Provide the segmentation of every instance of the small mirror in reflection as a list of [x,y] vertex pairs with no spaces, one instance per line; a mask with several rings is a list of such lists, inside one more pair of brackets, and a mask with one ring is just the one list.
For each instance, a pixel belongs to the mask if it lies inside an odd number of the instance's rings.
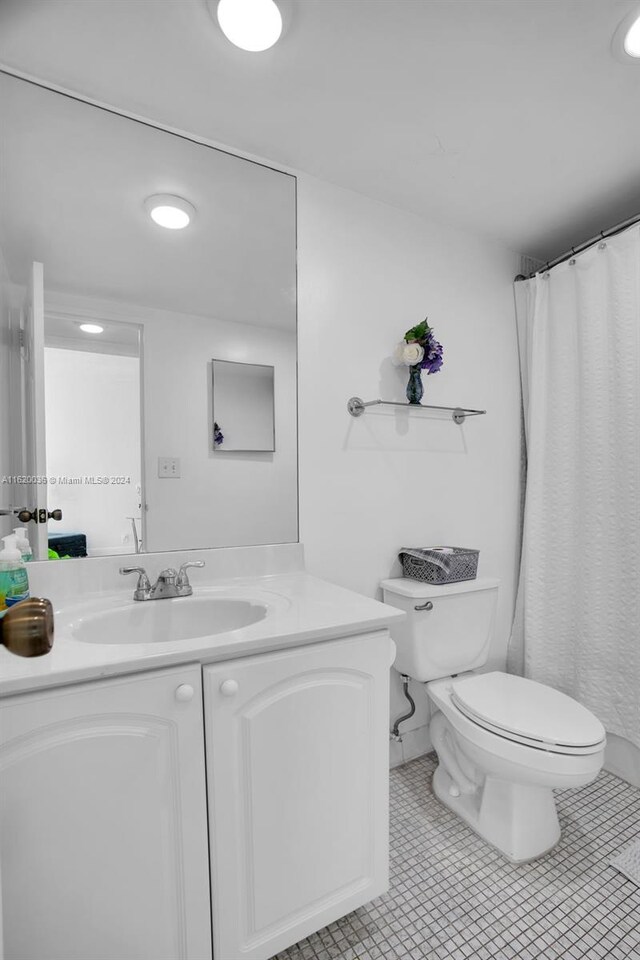
[[248,452],[275,452],[274,397],[274,366],[218,360],[214,359],[212,363],[213,407],[213,449],[217,452],[241,451]]

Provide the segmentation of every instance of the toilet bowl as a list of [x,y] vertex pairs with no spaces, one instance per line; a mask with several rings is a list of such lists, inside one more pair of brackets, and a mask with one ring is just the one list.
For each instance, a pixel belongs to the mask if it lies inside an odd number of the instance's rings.
[[[431,740],[440,760],[433,779],[434,793],[440,801],[449,807],[480,835],[513,862],[532,860],[551,850],[561,837],[553,790],[583,786],[596,778],[604,763],[605,731],[598,719],[573,699],[548,687],[520,677],[494,672],[428,682],[426,686],[430,701],[436,709],[430,724]],[[468,704],[484,700],[483,716],[475,715]]]
[[536,859],[552,849],[561,837],[553,790],[583,786],[594,780],[603,766],[606,741],[603,725],[590,711],[570,697],[546,685],[497,671],[482,673],[475,671],[487,662],[493,626],[499,581],[486,579],[437,586],[401,578],[383,581],[384,600],[407,611],[407,620],[393,633],[397,648],[396,669],[424,683],[432,708],[430,735],[439,760],[432,783],[435,796],[513,863]]

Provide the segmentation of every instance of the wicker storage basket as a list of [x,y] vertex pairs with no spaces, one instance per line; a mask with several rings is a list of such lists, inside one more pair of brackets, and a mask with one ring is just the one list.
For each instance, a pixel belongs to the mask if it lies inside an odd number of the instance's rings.
[[479,551],[467,548],[450,547],[445,549],[453,552],[441,552],[442,548],[423,549],[419,548],[403,548],[399,554],[399,558],[402,564],[404,577],[434,584],[446,584],[475,579],[477,574]]

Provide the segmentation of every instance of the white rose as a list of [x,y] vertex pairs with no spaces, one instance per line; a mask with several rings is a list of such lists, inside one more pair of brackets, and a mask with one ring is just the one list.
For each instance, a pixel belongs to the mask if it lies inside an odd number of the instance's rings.
[[400,344],[396,350],[396,354],[400,363],[409,366],[413,366],[420,363],[424,357],[424,348],[418,343],[414,341],[408,343],[404,342]]

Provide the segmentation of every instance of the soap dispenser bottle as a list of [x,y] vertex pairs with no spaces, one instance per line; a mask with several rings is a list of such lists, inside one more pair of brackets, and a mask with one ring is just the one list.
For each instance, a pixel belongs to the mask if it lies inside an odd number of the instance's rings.
[[23,562],[27,563],[33,559],[33,553],[27,535],[27,530],[23,527],[18,527],[13,530],[16,537],[18,550],[20,551]]
[[0,618],[4,616],[8,609],[29,597],[29,587],[27,570],[17,545],[17,535],[13,534],[2,538],[4,546],[0,553]]

